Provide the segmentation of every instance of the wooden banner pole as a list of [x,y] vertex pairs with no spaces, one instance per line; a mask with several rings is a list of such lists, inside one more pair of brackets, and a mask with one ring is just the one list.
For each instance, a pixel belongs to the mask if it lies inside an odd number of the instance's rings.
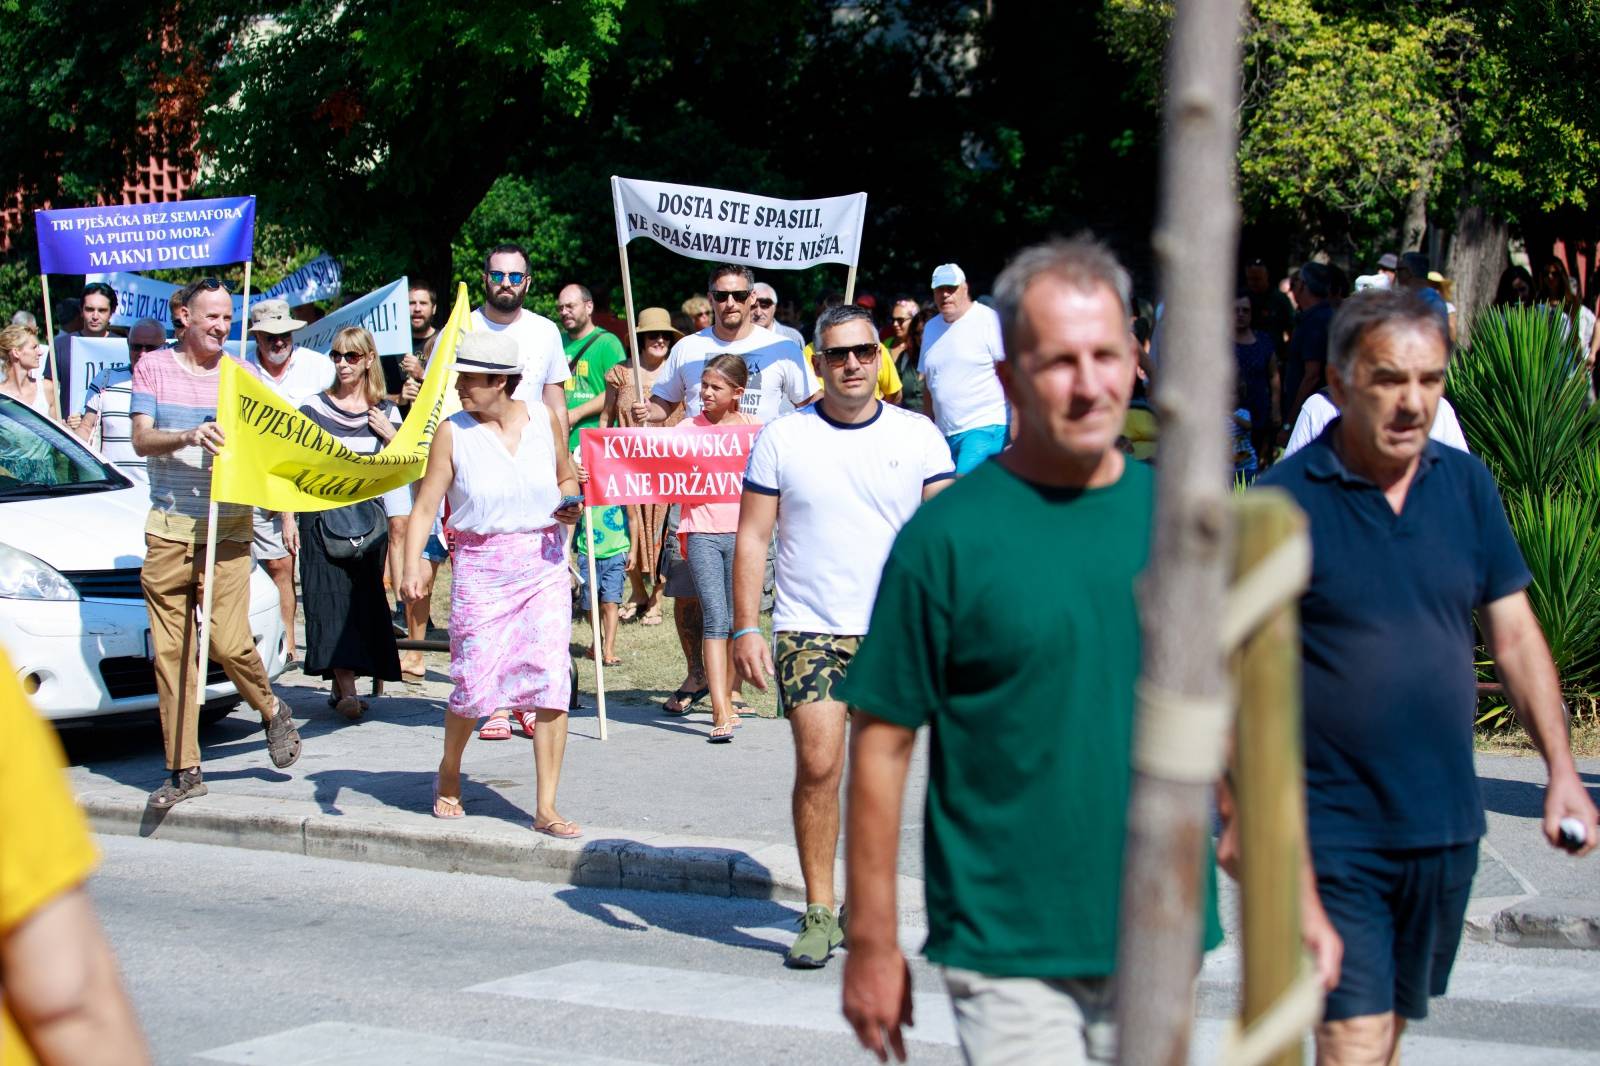
[[57,365],[54,338],[53,314],[47,274],[41,273],[40,277],[42,291],[47,347],[50,375],[53,386],[59,390],[61,386]]
[[249,331],[249,312],[252,260],[246,260],[244,266],[244,277],[241,313],[241,319],[239,349],[239,357],[242,363],[245,357],[245,344]]
[[845,304],[850,304],[854,302],[854,294],[857,276],[857,265],[853,262],[849,268],[844,299]]
[[595,508],[585,508],[585,527],[588,577],[591,611],[592,639],[592,650],[595,667],[597,708],[601,741],[607,740],[607,724],[603,661],[604,657],[603,638],[598,591],[593,528]]
[[203,577],[201,613],[199,635],[199,671],[196,683],[196,715],[204,705],[209,658],[209,644],[215,567],[218,517],[218,505],[214,497],[209,504],[205,562]]
[[619,244],[622,283],[624,288],[625,310],[627,319],[634,381],[636,393],[636,402],[642,404],[646,402],[643,392],[636,319],[632,292],[628,257],[625,244]]

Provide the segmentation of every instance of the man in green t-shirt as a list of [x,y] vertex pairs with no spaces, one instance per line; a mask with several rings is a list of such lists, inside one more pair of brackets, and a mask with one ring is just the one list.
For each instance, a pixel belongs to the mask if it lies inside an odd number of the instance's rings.
[[[1136,377],[1128,274],[1103,245],[1079,237],[1022,251],[995,283],[1007,358],[996,366],[1019,429],[1014,445],[923,507],[901,531],[883,573],[868,632],[840,693],[859,713],[852,740],[847,833],[848,951],[843,1010],[868,1050],[903,1052],[901,1029],[910,1010],[909,975],[897,942],[895,884],[901,801],[917,728],[931,730],[925,826],[927,957],[943,966],[967,1062],[1101,1062],[1115,1056],[1113,977],[1140,640],[1135,584],[1149,553],[1154,491],[1153,473],[1115,448]],[[1040,566],[994,547],[995,519],[1052,548]],[[1210,903],[1210,944],[1221,941]]]
[[594,306],[591,292],[584,285],[567,284],[558,294],[558,316],[565,334],[564,349],[570,373],[565,385],[569,421],[571,426],[569,450],[579,446],[579,430],[586,428],[598,428],[606,391],[605,378],[608,371],[626,358],[624,346],[614,334],[594,324],[592,320]]

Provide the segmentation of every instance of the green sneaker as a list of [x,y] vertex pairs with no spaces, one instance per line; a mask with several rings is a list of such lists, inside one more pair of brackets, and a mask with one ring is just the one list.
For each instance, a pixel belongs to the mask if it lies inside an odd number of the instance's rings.
[[833,950],[842,944],[843,935],[832,909],[823,905],[810,905],[799,922],[801,933],[787,954],[787,965],[793,968],[820,968],[825,965]]

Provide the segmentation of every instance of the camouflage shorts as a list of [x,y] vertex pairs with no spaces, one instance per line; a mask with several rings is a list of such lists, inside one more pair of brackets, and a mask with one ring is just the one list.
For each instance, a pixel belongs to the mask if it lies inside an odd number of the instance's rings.
[[780,631],[775,634],[774,658],[780,711],[810,703],[836,701],[835,689],[844,678],[847,668],[860,646],[861,636]]

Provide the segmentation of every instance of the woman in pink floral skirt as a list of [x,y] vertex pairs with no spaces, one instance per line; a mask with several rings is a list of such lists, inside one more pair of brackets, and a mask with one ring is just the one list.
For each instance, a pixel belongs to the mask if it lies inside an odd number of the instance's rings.
[[556,810],[556,796],[566,739],[569,694],[570,589],[562,526],[576,523],[579,504],[560,505],[564,495],[578,495],[577,473],[564,447],[555,414],[541,404],[531,406],[513,398],[522,371],[516,341],[499,333],[475,332],[462,336],[456,355],[457,387],[463,410],[439,425],[407,530],[405,598],[419,598],[426,580],[422,552],[441,498],[448,495],[455,541],[450,622],[452,691],[447,706],[445,743],[434,792],[433,814],[441,818],[461,818],[460,760],[477,720],[505,710],[516,714],[533,738],[537,800],[533,829],[551,836],[575,839],[582,830]]

